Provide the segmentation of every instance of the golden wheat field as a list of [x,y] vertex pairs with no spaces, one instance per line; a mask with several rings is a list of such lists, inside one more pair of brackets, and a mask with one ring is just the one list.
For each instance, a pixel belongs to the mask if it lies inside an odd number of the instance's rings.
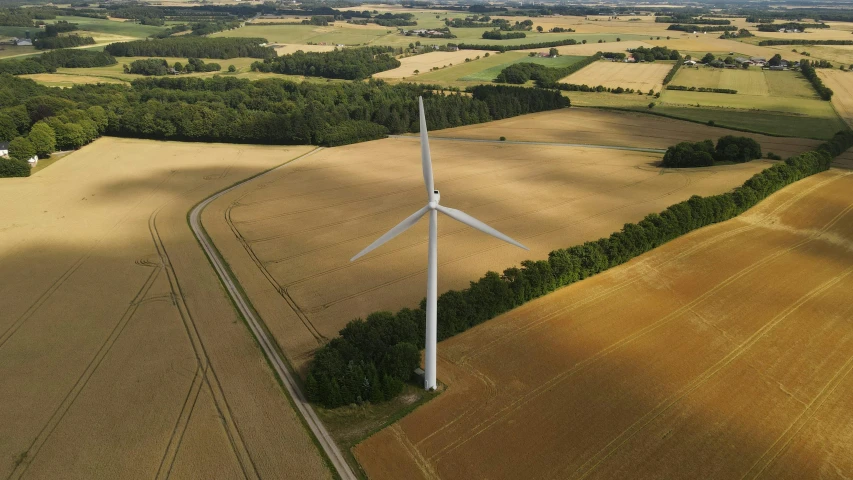
[[505,119],[492,122],[431,132],[430,136],[451,138],[458,137],[487,140],[495,140],[504,135],[508,141],[526,141],[587,144],[663,149],[683,141],[715,140],[721,136],[733,134],[753,138],[761,144],[765,152],[773,152],[786,157],[812,149],[821,141],[795,138],[777,137],[740,132],[640,113],[600,110],[585,108],[571,108]]
[[562,82],[583,85],[595,86],[602,85],[608,88],[622,87],[626,89],[634,89],[645,93],[651,89],[658,92],[662,89],[663,79],[672,68],[672,64],[664,63],[631,63],[604,61],[597,61],[560,80]]
[[438,373],[447,388],[439,397],[356,446],[354,452],[370,479],[552,478],[556,479],[611,478],[793,479],[842,478],[853,473],[853,310],[850,300],[853,274],[853,171],[829,170],[785,188],[740,217],[693,232],[614,269],[552,293],[439,344]]
[[[231,192],[210,205],[204,220],[209,232],[264,320],[298,369],[303,367],[319,344],[335,336],[350,319],[378,310],[392,310],[416,305],[424,295],[426,222],[420,223],[373,254],[350,264],[349,258],[424,204],[418,141],[415,137],[388,139],[322,150]],[[662,154],[612,149],[443,140],[436,136],[431,143],[437,186],[442,192],[442,204],[462,209],[531,247],[531,252],[516,249],[442,217],[440,221],[439,291],[463,287],[490,269],[502,270],[529,258],[545,258],[550,250],[605,236],[621,226],[693,195],[724,192],[768,166],[764,161],[713,169],[663,171],[656,166]],[[567,128],[554,122],[560,116],[580,115],[579,122],[594,123],[595,112],[568,110],[515,118],[530,129]],[[635,138],[638,146],[645,146],[631,125],[618,125],[617,117],[606,114],[599,118],[600,126],[615,134]],[[706,128],[687,122],[664,123],[677,137],[679,124],[689,133]],[[441,131],[463,138],[470,130],[475,138],[483,125]],[[716,138],[723,130],[708,128],[704,134],[691,133],[700,138]],[[644,128],[651,129],[657,117],[648,117]],[[812,141],[791,149],[805,151]],[[520,129],[512,139],[523,139]]]
[[473,58],[478,55],[482,55],[482,52],[474,52],[463,50],[452,52],[442,52],[438,51],[434,52],[406,57],[400,59],[401,66],[393,69],[377,73],[372,75],[373,78],[394,79],[399,79],[415,75],[415,72],[424,73],[429,71],[434,67],[442,67],[457,64],[464,63],[466,58]]
[[832,89],[834,93],[831,100],[834,107],[839,116],[849,125],[853,128],[853,72],[827,69],[817,69],[818,74],[828,88]]
[[245,325],[235,311],[187,224],[187,211],[196,203],[227,186],[309,151],[311,147],[265,147],[102,138],[29,177],[0,179],[0,265],[2,309],[0,332],[0,477],[5,478],[272,478],[284,471],[301,478],[327,478],[331,476],[303,425],[291,407]]

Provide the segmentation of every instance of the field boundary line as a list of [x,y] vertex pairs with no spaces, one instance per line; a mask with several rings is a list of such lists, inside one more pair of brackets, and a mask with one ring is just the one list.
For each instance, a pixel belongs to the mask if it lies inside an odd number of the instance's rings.
[[[637,147],[592,144],[560,143],[554,142],[525,141],[518,141],[508,140],[504,141],[498,140],[476,139],[460,137],[439,137],[437,136],[430,139],[432,140],[453,141],[479,143],[486,143],[524,145],[556,146],[569,147],[593,148],[602,149],[622,150],[651,153],[665,153],[666,149],[660,149]],[[415,136],[405,135],[388,135],[388,138],[403,139],[419,139]]]
[[304,158],[320,150],[316,149],[290,160],[279,166],[237,183],[212,195],[192,208],[188,215],[190,229],[203,250],[232,301],[238,313],[242,316],[258,343],[264,355],[285,388],[289,397],[338,476],[346,480],[353,480],[357,478],[329,433],[304,395],[294,375],[276,347],[277,343],[267,334],[265,326],[248,299],[238,286],[239,283],[230,271],[203,226],[201,220],[201,214],[208,205],[220,197],[283,166]]

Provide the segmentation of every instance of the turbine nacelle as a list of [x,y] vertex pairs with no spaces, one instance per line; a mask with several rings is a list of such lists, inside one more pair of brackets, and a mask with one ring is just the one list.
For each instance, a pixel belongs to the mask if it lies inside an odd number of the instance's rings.
[[435,210],[438,208],[440,200],[440,193],[438,190],[434,190],[433,193],[432,199],[427,204],[430,210]]

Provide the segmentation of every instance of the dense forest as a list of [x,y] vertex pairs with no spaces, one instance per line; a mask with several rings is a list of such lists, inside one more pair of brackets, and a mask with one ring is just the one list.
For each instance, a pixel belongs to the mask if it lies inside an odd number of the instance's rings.
[[110,54],[117,57],[139,56],[152,57],[182,57],[228,59],[240,57],[261,58],[271,58],[276,56],[275,49],[259,45],[267,43],[266,39],[260,38],[249,38],[199,37],[186,36],[112,43],[106,46],[105,51]]
[[33,124],[43,120],[56,131],[56,146],[61,149],[78,148],[105,132],[112,135],[142,138],[241,143],[338,145],[379,138],[387,134],[417,131],[417,96],[424,96],[429,128],[434,130],[476,123],[568,106],[568,100],[552,90],[497,86],[477,87],[466,93],[443,94],[435,86],[406,84],[390,85],[380,81],[320,84],[298,83],[277,79],[252,81],[230,77],[162,77],[136,80],[130,85],[80,85],[64,89],[41,86],[30,80],[0,74],[0,141],[9,141],[19,136],[27,137]]
[[640,47],[633,49],[629,49],[628,51],[636,61],[643,60],[647,62],[653,62],[656,60],[678,60],[681,56],[677,50],[672,50],[664,46],[657,46],[649,48],[645,47]]
[[43,50],[47,49],[70,48],[95,44],[94,38],[90,36],[82,36],[75,34],[64,36],[54,36],[50,37],[38,36],[33,40],[33,46],[37,49]]
[[375,73],[399,67],[401,63],[392,55],[400,52],[393,47],[385,47],[376,46],[372,47],[338,49],[328,52],[306,52],[298,51],[292,54],[266,59],[262,62],[253,62],[252,71],[270,72],[284,74],[312,76],[353,80],[360,80],[366,78]]
[[[792,157],[757,174],[731,192],[708,197],[694,196],[661,212],[648,215],[640,222],[626,224],[621,230],[601,239],[550,252],[547,259],[521,261],[521,266],[505,269],[503,273],[489,272],[466,289],[446,291],[438,299],[438,341],[444,340],[545,294],[607,270],[698,228],[733,218],[781,188],[803,178],[828,169],[833,158],[853,145],[853,132],[844,131],[812,151]],[[424,343],[425,329],[425,304],[423,300],[418,308],[405,308],[395,313],[377,312],[348,323],[339,336],[317,350],[306,380],[306,392],[310,400],[328,408],[367,402],[375,403],[392,399],[412,376],[420,361],[419,350]]]
[[20,60],[12,59],[0,61],[0,74],[6,73],[14,75],[45,73],[55,72],[57,68],[86,68],[113,65],[117,63],[116,59],[108,53],[78,49],[59,49]]
[[741,163],[760,158],[762,154],[760,145],[753,139],[746,137],[737,137],[729,135],[719,139],[715,147],[711,139],[698,142],[682,142],[668,148],[663,158],[662,165],[667,168],[684,168],[713,166],[716,162],[735,163]]

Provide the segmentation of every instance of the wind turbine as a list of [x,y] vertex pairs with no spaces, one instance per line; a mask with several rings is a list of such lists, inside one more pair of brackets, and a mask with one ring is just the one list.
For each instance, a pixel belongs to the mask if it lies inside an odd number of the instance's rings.
[[429,233],[426,312],[425,370],[424,381],[426,390],[433,390],[436,386],[437,326],[437,225],[438,211],[464,224],[511,244],[527,250],[525,246],[482,222],[459,210],[446,207],[439,204],[440,192],[434,189],[432,166],[422,97],[419,97],[420,131],[422,163],[423,174],[428,204],[394,227],[355,256],[349,261],[354,261],[382,245],[413,226],[420,218],[429,213]]

